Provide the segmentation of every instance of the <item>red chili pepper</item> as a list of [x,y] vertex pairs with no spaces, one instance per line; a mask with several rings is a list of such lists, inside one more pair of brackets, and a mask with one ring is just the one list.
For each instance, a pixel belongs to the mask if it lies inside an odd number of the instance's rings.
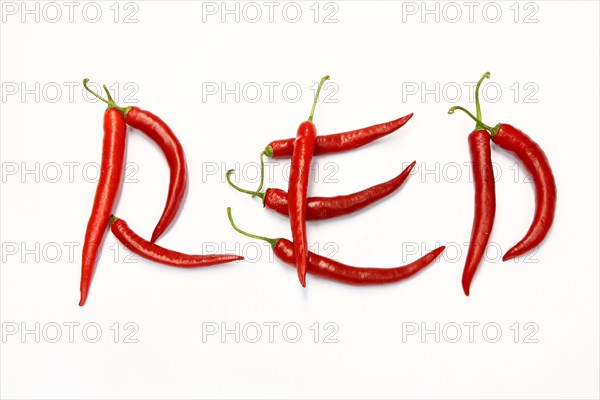
[[[307,197],[307,209],[306,220],[319,220],[332,218],[353,213],[366,207],[387,196],[397,190],[405,181],[417,162],[412,162],[402,173],[388,181],[355,193],[340,196],[330,197]],[[277,212],[283,215],[288,215],[288,194],[283,190],[270,188],[264,192],[254,192],[243,189],[237,186],[231,182],[230,175],[234,170],[229,170],[226,175],[226,179],[232,187],[241,192],[253,195],[262,199],[264,206]]]
[[[521,161],[532,176],[535,188],[536,200],[536,209],[534,217],[529,229],[525,236],[503,256],[503,262],[529,251],[541,243],[550,229],[553,221],[555,212],[557,191],[554,177],[548,159],[540,146],[527,135],[513,126],[506,124],[498,124],[492,127],[482,122],[478,94],[476,90],[477,117],[462,107],[451,107],[449,114],[458,108],[476,121],[478,127],[489,132],[493,142],[502,148],[512,153]],[[487,72],[482,79],[490,76]]]
[[147,259],[163,264],[177,267],[186,268],[200,267],[231,262],[245,259],[241,256],[224,254],[204,255],[190,255],[167,249],[147,241],[135,233],[124,220],[118,218],[113,215],[111,218],[111,231],[122,244],[134,253],[139,255]]
[[492,141],[500,147],[514,154],[524,165],[526,169],[532,176],[535,188],[536,202],[535,214],[529,229],[525,236],[503,256],[503,262],[519,256],[533,249],[541,243],[549,231],[553,221],[556,207],[557,190],[555,180],[548,160],[544,152],[539,145],[523,132],[509,124],[498,124],[492,131]]
[[311,113],[307,121],[301,123],[298,129],[293,151],[290,171],[288,191],[289,217],[295,249],[297,270],[299,279],[303,287],[306,287],[305,279],[308,262],[308,246],[306,230],[307,196],[310,168],[315,146],[317,134],[316,128],[312,121],[319,94],[323,84],[330,76],[326,76],[321,79],[315,96]]
[[[313,253],[309,251],[308,264],[308,272],[317,276],[336,281],[348,284],[357,285],[367,285],[384,284],[396,282],[403,280],[415,274],[429,265],[444,251],[445,246],[442,246],[430,252],[419,259],[407,265],[393,268],[362,268],[350,266]],[[230,222],[233,228],[238,232],[246,236],[257,239],[266,241],[271,244],[275,255],[281,260],[286,263],[293,266],[297,266],[297,260],[294,243],[284,238],[272,239],[247,233],[238,228],[233,221],[230,207],[227,211]]]
[[[496,207],[495,196],[495,183],[491,158],[490,134],[477,123],[474,131],[468,137],[468,141],[471,155],[472,167],[475,189],[474,214],[470,243],[462,277],[462,285],[464,292],[468,297],[470,291],[470,286],[474,275],[481,261],[489,240],[493,225]],[[481,114],[479,99],[479,89],[484,79],[489,78],[490,74],[486,72],[478,81],[475,92],[477,115],[480,120]],[[453,113],[455,108],[451,108],[449,113]]]
[[82,255],[82,268],[80,289],[81,295],[79,305],[83,307],[87,298],[99,251],[121,184],[121,179],[124,165],[126,132],[126,125],[120,111],[110,107],[104,113],[104,133],[101,168],[91,215],[89,219],[86,231]]
[[488,132],[484,130],[476,130],[469,135],[468,139],[471,153],[472,167],[475,189],[475,207],[473,223],[469,248],[463,272],[462,283],[464,293],[468,296],[470,292],[470,285],[473,277],[480,263],[486,248],[492,229],[495,213],[495,184],[491,159],[490,137]]
[[184,197],[187,186],[187,169],[183,147],[173,132],[166,123],[157,116],[149,112],[136,107],[120,107],[113,101],[107,88],[104,86],[108,99],[108,101],[92,91],[86,85],[86,89],[91,92],[95,96],[109,105],[121,111],[128,125],[141,131],[157,144],[161,149],[169,165],[170,171],[170,180],[168,194],[163,212],[151,236],[151,242],[155,242],[164,232],[174,220],[178,212]]
[[[342,133],[318,136],[316,142],[314,154],[319,155],[346,151],[358,148],[387,135],[397,130],[405,124],[414,114],[410,114],[392,121]],[[268,157],[275,158],[286,158],[292,156],[295,138],[284,139],[272,141],[265,149],[263,153]]]

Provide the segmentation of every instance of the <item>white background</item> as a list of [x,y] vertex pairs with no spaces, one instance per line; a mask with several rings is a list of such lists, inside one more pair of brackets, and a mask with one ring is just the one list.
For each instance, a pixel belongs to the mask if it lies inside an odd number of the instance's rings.
[[[180,398],[218,397],[483,398],[597,398],[599,394],[598,154],[599,150],[599,3],[555,1],[476,3],[471,18],[467,4],[428,2],[433,14],[425,14],[422,2],[373,2],[297,3],[303,16],[293,24],[294,10],[279,2],[269,23],[268,7],[259,1],[262,19],[252,24],[255,10],[239,2],[240,20],[229,14],[221,23],[222,3],[137,1],[130,4],[96,3],[103,15],[93,24],[95,5],[77,4],[70,23],[67,6],[58,2],[62,16],[56,23],[56,7],[37,2],[39,16],[23,14],[22,2],[2,2],[1,53],[2,262],[1,275],[1,394],[3,398]],[[240,251],[249,261],[197,270],[179,270],[132,258],[107,234],[86,307],[78,308],[81,244],[95,191],[94,170],[83,166],[100,161],[103,105],[84,96],[80,82],[85,76],[117,89],[120,104],[135,104],[161,116],[175,130],[187,153],[190,183],[178,220],[159,242],[164,246],[192,253],[216,244],[224,251]],[[398,193],[357,215],[308,224],[309,240],[320,252],[352,265],[389,267],[409,262],[441,243],[450,247],[439,261],[409,281],[383,287],[357,288],[309,277],[307,289],[301,289],[294,269],[274,259],[268,246],[236,234],[227,223],[225,207],[232,206],[237,225],[256,234],[291,238],[287,219],[262,208],[259,201],[230,190],[223,179],[225,169],[238,166],[244,187],[254,187],[257,155],[273,139],[294,136],[297,125],[308,116],[313,93],[310,87],[326,73],[333,77],[314,117],[320,133],[334,133],[388,121],[414,111],[415,117],[395,134],[351,153],[317,157],[319,175],[310,188],[311,195],[333,195],[353,192],[391,178],[414,159],[420,168]],[[469,178],[467,136],[474,125],[464,114],[446,115],[449,106],[460,104],[473,110],[471,84],[489,69],[493,77],[484,85],[483,119],[489,124],[508,122],[522,129],[542,145],[552,165],[558,186],[557,214],[551,231],[537,253],[503,264],[497,250],[505,251],[526,233],[534,211],[534,192],[513,158],[495,147],[492,157],[499,170],[496,219],[487,260],[481,263],[468,299],[459,285],[472,222],[473,185]],[[115,211],[143,236],[149,237],[163,209],[168,183],[168,167],[157,147],[137,131],[128,134],[127,160],[132,166]],[[252,91],[224,96],[207,94],[206,88],[223,84],[231,88],[262,86],[261,98]],[[273,174],[266,186],[286,188],[284,162],[268,164]],[[239,324],[239,334],[205,336],[207,327],[234,329]],[[286,100],[281,87],[298,84],[303,94],[296,102],[291,89]],[[276,83],[272,100],[264,83]],[[277,323],[271,343],[267,323]],[[262,337],[253,344],[257,325],[262,327]],[[470,341],[468,323],[478,324]],[[69,340],[68,323],[78,324]],[[95,327],[103,334],[94,344]],[[215,16],[202,12],[218,7]]]

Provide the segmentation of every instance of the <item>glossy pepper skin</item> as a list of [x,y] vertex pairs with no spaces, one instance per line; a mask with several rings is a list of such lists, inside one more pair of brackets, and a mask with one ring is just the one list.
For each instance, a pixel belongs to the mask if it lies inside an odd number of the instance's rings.
[[465,294],[469,296],[471,282],[484,254],[492,229],[494,220],[496,207],[495,194],[495,183],[491,158],[490,135],[486,130],[476,130],[469,135],[468,140],[471,156],[473,177],[475,186],[474,215],[470,243],[464,268],[462,278],[462,286]]
[[230,262],[239,260],[243,260],[243,257],[236,255],[221,254],[205,255],[190,255],[167,249],[145,240],[135,233],[124,220],[112,216],[111,231],[120,242],[132,252],[152,261],[166,265],[183,268],[191,268],[208,266]]
[[476,116],[461,106],[452,106],[448,112],[451,114],[458,109],[464,112],[477,123],[477,129],[486,129],[490,134],[493,142],[501,148],[513,154],[522,163],[533,179],[536,197],[536,205],[534,217],[529,229],[523,238],[503,256],[503,262],[523,254],[531,250],[543,241],[551,227],[555,213],[557,192],[556,183],[548,160],[544,152],[538,144],[522,131],[508,124],[500,123],[493,127],[486,124],[481,120],[481,113],[479,99],[479,88],[483,80],[490,77],[490,73],[486,72],[481,78],[477,85],[475,93],[476,103]]
[[290,224],[297,258],[296,262],[299,280],[304,288],[306,284],[305,278],[308,265],[308,246],[306,228],[307,202],[307,196],[311,162],[313,157],[317,133],[315,125],[311,122],[305,121],[299,126],[292,156],[288,189],[288,203]]
[[168,193],[164,209],[162,214],[151,236],[151,242],[155,242],[164,232],[168,228],[175,218],[179,210],[187,188],[187,167],[183,147],[171,129],[162,119],[148,111],[143,110],[137,107],[129,107],[126,112],[125,122],[130,126],[139,130],[145,134],[158,145],[164,154],[170,169],[170,179]]
[[557,191],[555,180],[548,160],[544,152],[538,144],[522,131],[508,124],[498,124],[496,132],[492,132],[492,141],[501,148],[514,154],[532,176],[535,189],[536,201],[535,213],[529,229],[525,236],[503,256],[503,262],[526,253],[540,244],[548,233],[553,222],[556,207]]
[[[320,92],[325,81],[331,78],[327,74],[320,81],[315,94],[311,111],[308,119],[299,125],[293,147],[288,188],[288,208],[291,231],[294,240],[295,252],[297,258],[296,262],[298,275],[301,284],[304,288],[307,284],[305,279],[308,261],[308,243],[306,231],[307,197],[311,162],[314,154],[317,136],[317,131],[313,121],[314,114]],[[262,187],[263,182],[261,178],[261,184],[258,190]],[[267,153],[265,148],[263,154]]]
[[[432,251],[419,259],[407,265],[393,268],[359,268],[347,265],[313,253],[309,251],[308,268],[309,273],[328,279],[352,285],[372,285],[392,283],[405,279],[415,274],[433,262],[444,250],[446,246],[442,246]],[[275,254],[279,259],[288,264],[297,267],[297,258],[293,242],[283,238],[269,238],[248,233],[237,227],[232,218],[231,208],[227,208],[227,215],[233,229],[243,235],[254,239],[263,240],[270,244]]]
[[[363,286],[370,285],[376,285],[394,283],[408,278],[414,275],[432,263],[444,250],[446,246],[442,246],[430,252],[419,259],[407,265],[393,268],[360,268],[346,265],[311,252],[309,252],[308,265],[308,272],[314,275],[327,279],[347,284]],[[273,247],[274,253],[279,259],[288,264],[297,267],[296,263],[295,248],[294,244],[286,239],[280,238]]]
[[[331,197],[308,197],[307,202],[307,209],[306,220],[322,220],[350,214],[358,211],[389,195],[395,191],[405,182],[416,162],[412,162],[401,174],[388,181],[355,193]],[[283,215],[288,215],[288,193],[280,189],[275,189],[271,188],[266,190],[263,202],[264,206]]]
[[151,242],[155,242],[174,220],[178,212],[187,187],[187,168],[183,148],[173,132],[166,123],[157,116],[149,112],[136,107],[120,107],[114,101],[106,85],[102,85],[108,98],[106,99],[93,91],[86,85],[89,79],[85,78],[83,82],[85,89],[100,100],[106,103],[111,108],[115,108],[121,112],[127,125],[140,130],[160,147],[167,160],[170,170],[170,179],[168,195],[164,209],[151,237]]
[[97,186],[91,214],[87,225],[82,254],[82,267],[80,287],[81,295],[79,305],[83,306],[86,301],[90,287],[100,247],[107,229],[112,211],[121,186],[122,175],[124,166],[126,135],[126,125],[122,114],[118,109],[110,108],[105,112],[103,125],[104,133],[100,174]]
[[[392,121],[342,133],[318,136],[316,140],[314,155],[318,155],[349,151],[368,144],[397,130],[405,124],[414,114],[410,114]],[[294,138],[271,141],[265,150],[265,155],[272,158],[287,158],[292,156],[294,145]]]

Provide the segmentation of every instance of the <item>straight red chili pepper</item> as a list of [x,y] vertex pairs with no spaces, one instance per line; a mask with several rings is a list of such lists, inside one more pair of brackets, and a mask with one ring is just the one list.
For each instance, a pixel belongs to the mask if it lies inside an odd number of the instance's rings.
[[[477,123],[474,131],[468,136],[468,140],[472,163],[472,169],[475,188],[474,215],[470,243],[462,277],[462,285],[465,295],[469,296],[472,279],[482,259],[488,243],[494,221],[496,207],[495,194],[495,183],[491,158],[490,134]],[[476,85],[475,96],[477,112],[478,117],[481,118],[481,112],[479,98],[479,92],[482,82],[491,75],[485,72]],[[454,112],[452,107],[448,113]]]
[[470,243],[463,272],[462,283],[464,293],[468,296],[470,292],[470,286],[474,275],[480,263],[489,240],[493,225],[495,213],[495,184],[491,159],[490,137],[488,132],[484,130],[476,130],[470,134],[468,138],[471,156],[473,176],[475,188],[474,215]]
[[168,194],[163,212],[151,236],[151,242],[155,242],[164,232],[168,228],[175,218],[179,210],[187,188],[187,167],[183,147],[169,126],[161,119],[152,113],[133,106],[123,108],[118,106],[111,97],[108,89],[104,86],[108,99],[108,101],[92,91],[86,85],[86,89],[97,97],[111,106],[121,111],[128,125],[141,131],[159,146],[167,161],[170,169],[170,178]]
[[[429,265],[444,251],[445,245],[437,248],[415,261],[404,266],[392,268],[361,268],[347,265],[311,252],[309,252],[308,263],[308,272],[314,275],[335,281],[348,284],[361,286],[394,283],[409,278]],[[227,210],[228,217],[233,228],[238,232],[246,236],[257,239],[267,241],[271,246],[275,254],[279,259],[288,264],[297,267],[297,260],[294,243],[284,238],[273,239],[250,234],[239,229],[233,221],[230,207]]]
[[[314,154],[318,155],[334,153],[346,151],[358,148],[387,135],[397,130],[405,124],[414,114],[410,114],[392,121],[342,133],[318,136],[316,142]],[[268,157],[275,158],[286,158],[292,156],[295,139],[291,138],[272,141],[265,149],[263,153]]]
[[[398,189],[406,180],[417,161],[413,161],[402,173],[388,181],[355,193],[332,197],[307,197],[307,209],[306,220],[322,220],[350,214],[362,209],[389,195]],[[279,189],[270,188],[264,192],[253,192],[240,188],[231,182],[230,175],[234,170],[229,170],[226,174],[226,179],[232,187],[241,192],[253,195],[262,199],[264,206],[283,215],[289,215],[288,206],[288,195],[286,191]]]
[[295,253],[297,258],[296,262],[299,280],[302,286],[306,286],[305,279],[308,263],[308,245],[306,229],[307,197],[310,169],[316,141],[317,133],[316,128],[312,121],[319,94],[323,84],[330,76],[325,76],[321,80],[316,92],[311,113],[307,121],[302,122],[298,129],[293,151],[290,172],[288,190],[288,203],[290,224],[294,241]]
[[104,112],[104,132],[101,167],[100,173],[91,214],[87,225],[82,255],[82,267],[80,287],[80,298],[79,305],[83,306],[86,301],[90,287],[99,251],[121,184],[121,179],[123,171],[125,154],[126,126],[121,111],[110,108]]
[[167,249],[147,241],[135,233],[124,220],[118,218],[113,215],[111,218],[111,231],[122,244],[134,253],[155,262],[167,265],[184,268],[190,268],[208,266],[230,262],[245,259],[241,256],[228,254],[198,255],[190,255]]

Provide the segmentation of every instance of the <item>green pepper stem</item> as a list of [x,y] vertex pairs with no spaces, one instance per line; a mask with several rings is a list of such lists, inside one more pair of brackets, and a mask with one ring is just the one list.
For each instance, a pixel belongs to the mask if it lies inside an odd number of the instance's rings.
[[[264,182],[264,171],[265,167],[264,160],[264,155],[266,154],[266,150],[265,150],[260,153],[260,169],[261,167],[260,176],[260,182],[259,186],[256,190],[256,192],[260,192],[263,186]],[[252,197],[255,197],[257,195],[252,195]]]
[[315,94],[314,101],[312,107],[311,113],[307,121],[311,123],[313,122],[313,118],[319,95],[322,87],[325,81],[330,79],[330,75],[325,75],[321,80],[318,86],[317,90]]
[[464,112],[472,119],[477,123],[477,126],[490,132],[491,136],[497,135],[498,127],[499,126],[491,127],[487,125],[481,121],[470,112],[464,108],[460,106],[453,106],[455,107],[451,107],[448,111],[448,114],[453,114],[455,110],[460,110]]
[[99,95],[89,88],[88,83],[90,78],[85,78],[83,81],[83,85],[86,90],[99,99],[108,105],[108,109],[113,108],[117,109],[122,113],[124,118],[126,117],[131,107],[121,107],[114,102],[107,89],[105,85],[103,85],[108,94],[108,100]]
[[[485,72],[478,82],[476,86],[475,96],[476,106],[476,115],[478,120],[482,119],[480,102],[479,97],[480,86],[484,80],[490,78],[490,72]],[[479,130],[481,127],[479,123],[477,123],[476,128],[474,129]]]
[[252,191],[241,188],[236,185],[231,181],[230,176],[235,170],[231,169],[226,172],[226,179],[230,186],[234,188],[236,190],[240,192],[252,195],[253,197],[255,196],[260,198],[264,200],[265,194],[264,192],[256,191]]
[[239,233],[248,237],[260,240],[263,240],[267,242],[274,248],[279,240],[280,239],[274,239],[256,235],[252,234],[249,233],[242,230],[236,226],[232,218],[231,209],[231,207],[227,207],[227,214],[229,221],[233,228],[235,230]]
[[116,222],[119,218],[118,219],[115,215],[111,214],[110,219],[110,223],[111,225],[115,223],[113,222]]
[[106,94],[109,101],[116,104],[113,99],[111,95],[109,90],[105,84],[103,84],[103,88]]

